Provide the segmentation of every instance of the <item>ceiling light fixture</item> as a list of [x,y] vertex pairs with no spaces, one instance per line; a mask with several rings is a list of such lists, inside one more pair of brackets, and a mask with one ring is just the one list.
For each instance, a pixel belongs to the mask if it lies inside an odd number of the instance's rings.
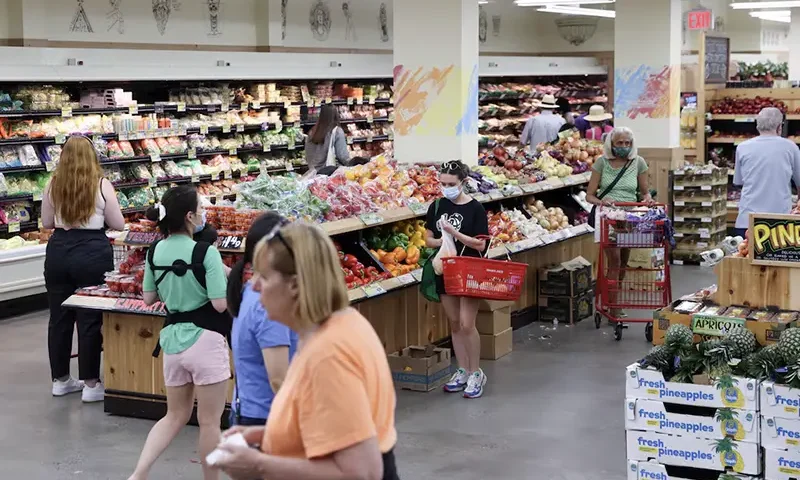
[[789,10],[785,10],[781,11],[757,11],[751,12],[748,14],[752,17],[757,18],[764,20],[779,22],[784,23],[791,23],[791,14]]
[[533,6],[537,7],[560,6],[568,6],[577,7],[583,4],[608,4],[615,3],[615,0],[515,0],[515,4],[518,6]]
[[800,1],[796,0],[785,0],[783,1],[748,2],[736,2],[730,4],[731,8],[736,9],[761,9],[784,8],[800,7]]
[[615,18],[616,14],[615,10],[608,10],[594,9],[575,7],[570,7],[560,5],[556,6],[550,6],[538,9],[537,12],[553,13],[590,16],[608,18]]

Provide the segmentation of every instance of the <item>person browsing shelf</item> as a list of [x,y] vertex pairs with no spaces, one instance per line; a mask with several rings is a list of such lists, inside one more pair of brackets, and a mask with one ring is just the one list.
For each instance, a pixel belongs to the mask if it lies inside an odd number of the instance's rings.
[[582,118],[589,123],[589,127],[585,132],[585,136],[586,140],[604,141],[606,135],[614,129],[608,122],[614,117],[611,113],[606,113],[604,107],[600,105],[591,106],[588,114]]
[[[482,204],[464,192],[464,183],[468,174],[468,169],[461,161],[451,161],[443,164],[440,170],[440,179],[444,197],[432,203],[426,215],[426,245],[431,248],[440,248],[442,244],[442,230],[454,237],[457,254],[466,256],[480,257],[487,247],[487,241],[475,237],[489,234],[487,214]],[[453,345],[458,363],[460,367],[443,387],[445,392],[462,392],[465,398],[477,398],[483,395],[487,377],[479,367],[480,351],[480,338],[475,325],[480,299],[448,295],[446,291],[443,276],[436,276],[436,289],[450,324]]]
[[190,184],[169,189],[155,208],[158,212],[158,227],[165,238],[151,245],[147,254],[143,287],[144,302],[150,306],[160,299],[165,305],[167,316],[154,356],[163,351],[163,369],[167,400],[167,413],[150,431],[135,470],[129,480],[145,480],[153,464],[190,419],[196,398],[199,429],[199,453],[205,480],[216,480],[219,472],[206,466],[205,457],[215,448],[220,436],[220,421],[225,405],[230,375],[229,355],[226,337],[230,334],[231,318],[227,312],[226,288],[227,283],[220,253],[207,243],[193,241],[192,236],[204,228],[206,213],[197,192]]
[[[114,269],[112,247],[104,231],[106,225],[115,230],[124,230],[125,223],[114,188],[105,178],[95,149],[90,139],[80,136],[72,136],[65,142],[58,166],[44,192],[42,200],[42,227],[55,230],[46,247],[44,274],[50,312],[48,328],[48,345],[52,382],[52,395],[59,396],[81,391],[83,402],[99,402],[104,400],[104,388],[100,380],[102,341],[102,314],[94,311],[67,309],[60,306],[79,288],[104,284],[104,274]],[[70,362],[76,322],[78,333],[79,381],[70,376]]]
[[254,288],[254,282],[248,278],[252,273],[252,264],[257,243],[279,225],[285,225],[289,222],[277,213],[269,212],[254,220],[246,237],[244,255],[233,267],[230,273],[227,294],[229,311],[234,316],[232,334],[232,347],[235,377],[235,387],[231,412],[231,425],[265,425],[276,393],[284,382],[290,361],[297,349],[298,336],[285,325],[270,319],[260,301],[260,294]]
[[325,167],[337,166],[342,165],[347,167],[350,163],[350,156],[344,132],[340,126],[339,114],[334,105],[327,104],[320,107],[319,119],[306,138],[305,147],[306,160],[309,168],[318,171]]
[[553,95],[548,94],[543,97],[538,107],[540,111],[539,115],[531,117],[526,123],[520,138],[521,146],[530,145],[535,148],[539,143],[548,143],[557,139],[561,126],[565,124],[564,118],[553,111],[559,108]]

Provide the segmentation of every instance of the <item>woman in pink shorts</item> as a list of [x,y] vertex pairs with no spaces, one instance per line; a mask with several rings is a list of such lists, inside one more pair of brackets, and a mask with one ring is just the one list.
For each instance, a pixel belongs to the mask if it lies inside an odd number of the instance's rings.
[[151,430],[131,480],[142,480],[146,478],[153,464],[189,420],[197,397],[197,417],[200,429],[198,448],[205,480],[217,480],[219,471],[210,469],[205,463],[206,456],[216,447],[220,437],[220,422],[225,404],[230,376],[229,352],[226,337],[230,335],[231,318],[227,312],[226,290],[227,282],[225,271],[219,252],[207,243],[193,241],[192,235],[205,227],[205,211],[195,189],[190,186],[180,186],[167,190],[157,207],[159,228],[166,238],[153,244],[148,251],[143,287],[145,303],[152,304],[159,299],[164,302],[168,313],[154,356],[163,351],[163,367],[167,396],[167,414]]

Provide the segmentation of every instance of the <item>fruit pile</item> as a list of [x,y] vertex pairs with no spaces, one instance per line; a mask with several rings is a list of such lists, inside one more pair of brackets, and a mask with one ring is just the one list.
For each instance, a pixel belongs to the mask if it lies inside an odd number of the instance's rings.
[[379,227],[371,230],[364,236],[371,254],[378,259],[393,277],[405,274],[417,269],[431,256],[434,250],[425,247],[425,228],[423,220],[408,220],[410,221],[398,222],[390,227]]
[[146,249],[134,249],[129,255],[127,259],[119,265],[118,271],[110,272],[105,275],[105,282],[109,291],[120,296],[139,297],[142,293],[142,285],[144,277],[144,265]]
[[372,266],[367,267],[352,254],[346,254],[342,251],[340,246],[336,243],[342,269],[348,289],[352,289],[385,279],[390,278],[389,272],[380,272],[376,267]]
[[766,97],[757,96],[751,99],[747,98],[736,99],[734,98],[726,97],[711,106],[710,111],[713,114],[736,114],[757,115],[763,108],[772,107],[776,107],[784,113],[788,112],[785,102]]
[[489,233],[492,238],[492,245],[517,242],[526,238],[518,228],[516,223],[512,219],[508,212],[503,212],[495,213],[488,210],[487,215],[488,219]]
[[541,152],[546,150],[550,156],[573,167],[573,173],[581,173],[589,170],[593,163],[603,155],[603,145],[599,142],[582,139],[578,131],[573,131],[571,134],[560,139],[555,145],[551,146],[544,144],[537,145],[537,150]]
[[527,198],[525,207],[532,217],[541,226],[546,230],[553,232],[569,227],[569,220],[560,207],[553,207],[547,208],[541,200],[537,200],[532,196]]

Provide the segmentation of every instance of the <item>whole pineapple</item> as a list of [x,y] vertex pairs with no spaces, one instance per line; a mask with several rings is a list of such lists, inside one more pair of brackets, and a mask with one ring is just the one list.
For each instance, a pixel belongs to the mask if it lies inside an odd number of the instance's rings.
[[779,352],[787,364],[792,364],[800,360],[800,328],[789,328],[782,332],[777,343]]
[[665,333],[664,345],[672,351],[676,353],[684,351],[692,347],[694,335],[690,328],[681,324],[672,324]]
[[728,362],[732,359],[731,351],[734,349],[732,342],[727,338],[723,338],[702,342],[699,346],[698,351],[703,355],[703,371],[713,377],[718,377],[724,375],[728,375],[732,373],[732,369]]
[[731,346],[731,357],[741,359],[753,352],[756,346],[756,339],[754,333],[743,327],[736,327],[730,331],[726,337],[726,339]]
[[744,373],[746,376],[760,380],[764,380],[774,378],[776,370],[785,366],[778,344],[771,344],[748,356],[743,361]]
[[669,370],[672,366],[673,355],[665,345],[660,345],[652,348],[648,354],[644,358],[641,362],[642,366],[651,366],[662,372]]

